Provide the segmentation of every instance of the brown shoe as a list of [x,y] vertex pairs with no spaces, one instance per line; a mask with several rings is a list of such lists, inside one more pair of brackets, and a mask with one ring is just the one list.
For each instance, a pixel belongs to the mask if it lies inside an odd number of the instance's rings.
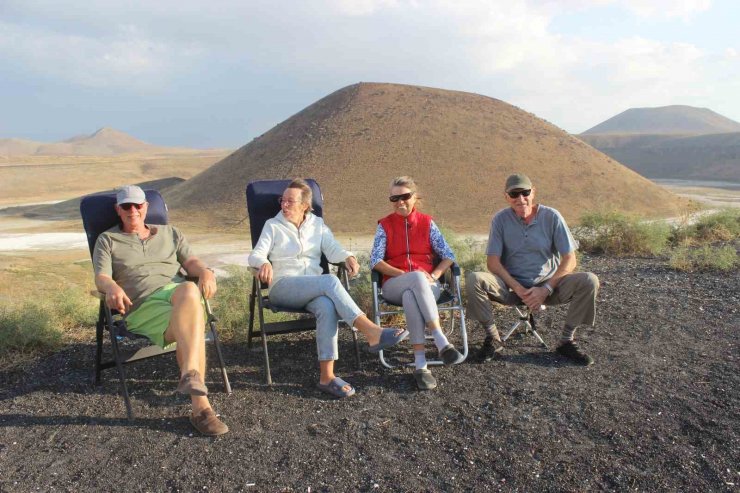
[[207,436],[217,436],[227,433],[229,430],[228,426],[220,420],[212,409],[209,408],[204,410],[197,416],[191,413],[190,417],[190,421],[194,428],[201,434]]
[[182,376],[176,391],[182,394],[201,396],[205,396],[208,394],[208,390],[203,381],[198,371],[194,370],[191,370]]

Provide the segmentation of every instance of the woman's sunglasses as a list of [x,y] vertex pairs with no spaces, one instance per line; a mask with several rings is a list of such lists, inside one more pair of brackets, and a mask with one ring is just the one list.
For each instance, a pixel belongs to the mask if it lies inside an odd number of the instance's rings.
[[408,201],[414,194],[414,192],[408,192],[410,193],[406,193],[397,195],[391,195],[389,198],[390,201],[394,203],[399,201],[401,200]]
[[518,198],[521,194],[521,196],[528,197],[531,193],[532,189],[527,189],[525,190],[513,191],[507,192],[508,196],[513,199]]
[[138,210],[140,210],[144,205],[144,203],[139,204],[133,203],[125,203],[118,206],[122,209],[126,211],[130,211],[132,207],[134,207]]

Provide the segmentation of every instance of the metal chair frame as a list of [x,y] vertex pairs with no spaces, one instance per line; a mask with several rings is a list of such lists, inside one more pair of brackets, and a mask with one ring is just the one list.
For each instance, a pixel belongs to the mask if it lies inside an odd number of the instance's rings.
[[[518,314],[518,319],[501,339],[505,342],[520,326],[524,333],[533,335],[540,343],[544,347],[549,350],[549,347],[537,331],[534,316],[530,308],[526,305],[513,305]],[[544,309],[544,304],[541,308]]]
[[[437,303],[439,314],[446,312],[460,312],[460,334],[462,342],[462,353],[464,357],[463,361],[467,358],[469,350],[468,345],[465,317],[460,284],[461,269],[455,262],[443,276],[442,291]],[[374,322],[380,326],[382,316],[400,314],[404,312],[400,306],[390,302],[382,297],[382,274],[373,270],[371,274]],[[414,366],[413,362],[404,363],[399,365],[394,365],[388,362],[383,351],[379,351],[379,357],[381,364],[387,368],[394,368],[400,366]],[[449,327],[444,332],[449,337],[455,330],[455,318],[454,313],[450,316]],[[427,359],[427,365],[443,365],[443,361],[439,359]],[[431,336],[427,334],[426,339],[431,340]]]

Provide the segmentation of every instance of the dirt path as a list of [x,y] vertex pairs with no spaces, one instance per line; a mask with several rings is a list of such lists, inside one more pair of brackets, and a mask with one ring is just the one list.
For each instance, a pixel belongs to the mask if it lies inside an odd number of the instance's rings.
[[[345,401],[328,400],[314,388],[317,376],[313,334],[271,339],[274,387],[262,385],[262,355],[240,343],[228,344],[225,352],[235,394],[223,395],[216,370],[207,375],[216,407],[232,430],[217,440],[194,436],[186,418],[187,402],[173,395],[177,373],[174,360],[152,360],[129,369],[137,420],[127,423],[114,374],[108,373],[101,388],[89,386],[93,344],[74,345],[19,370],[0,374],[0,491],[462,491],[737,491],[740,478],[739,376],[737,330],[740,325],[740,278],[737,271],[724,275],[675,273],[654,259],[585,259],[584,267],[597,273],[602,281],[597,328],[580,332],[582,344],[597,360],[589,369],[572,366],[538,347],[527,337],[510,342],[503,360],[479,365],[472,359],[454,368],[433,370],[441,386],[427,394],[416,391],[407,370],[383,370],[375,359],[365,355],[362,370],[354,369],[349,334],[341,334],[339,373],[358,387],[358,394]],[[547,341],[555,342],[563,310],[548,310],[539,322]],[[470,329],[474,352],[482,339],[479,327]]]

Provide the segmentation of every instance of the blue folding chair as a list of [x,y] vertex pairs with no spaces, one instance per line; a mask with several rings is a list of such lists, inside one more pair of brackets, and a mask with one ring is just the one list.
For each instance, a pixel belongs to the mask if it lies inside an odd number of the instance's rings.
[[[253,279],[249,302],[250,315],[247,341],[248,349],[252,347],[252,338],[260,336],[262,341],[265,369],[265,380],[268,385],[272,384],[267,338],[270,335],[316,330],[316,318],[305,310],[290,309],[272,305],[267,294],[267,285],[259,281],[256,271],[252,269]],[[246,200],[253,249],[258,241],[265,223],[280,211],[279,199],[292,180],[257,180],[249,183],[246,188]],[[323,218],[323,197],[318,184],[312,179],[305,179],[312,190],[313,199],[312,204],[313,214]],[[265,309],[275,312],[302,314],[298,319],[274,322],[265,322]],[[337,274],[347,290],[349,290],[349,280],[345,264],[331,264],[337,267]],[[356,331],[352,327],[352,333],[354,342],[356,363],[360,366],[359,346]],[[329,264],[326,258],[322,255],[321,264],[324,274],[330,273]],[[255,309],[258,313],[259,327],[255,331]]]
[[[124,365],[175,351],[174,344],[165,349],[155,345],[144,346],[134,351],[125,351],[122,345],[125,340],[147,339],[146,337],[129,332],[126,328],[125,319],[121,318],[118,312],[107,307],[104,296],[100,293],[99,313],[96,325],[96,346],[93,383],[100,386],[102,370],[113,367],[117,368],[128,419],[132,419],[133,415],[126,380]],[[120,222],[115,210],[116,192],[109,191],[85,196],[80,203],[80,210],[91,256],[92,257],[96,241],[99,235]],[[146,220],[147,224],[168,224],[167,206],[157,190],[144,190],[149,204]],[[209,302],[205,300],[207,319],[210,330],[207,340],[214,343],[224,384],[225,390],[229,395],[232,391],[226,371],[216,327],[216,318],[211,311]],[[105,331],[110,336],[112,359],[103,362],[103,344]],[[187,278],[196,282],[198,278]]]

